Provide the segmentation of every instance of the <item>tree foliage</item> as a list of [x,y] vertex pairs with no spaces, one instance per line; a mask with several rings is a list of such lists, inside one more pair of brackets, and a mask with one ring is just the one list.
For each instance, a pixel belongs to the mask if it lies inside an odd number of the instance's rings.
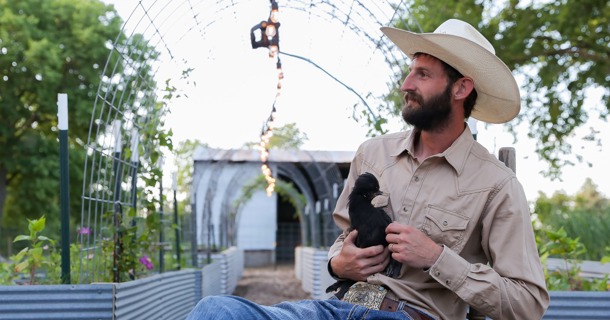
[[[269,140],[268,149],[281,149],[285,150],[294,149],[298,149],[309,139],[306,133],[300,131],[300,130],[295,123],[288,123],[284,125],[273,129],[273,134]],[[249,148],[254,148],[260,145],[260,142],[249,142],[244,145],[244,147]]]
[[[550,165],[547,174],[555,178],[559,177],[562,166],[583,160],[566,140],[574,134],[576,129],[585,124],[590,114],[598,114],[606,120],[610,109],[610,44],[610,8],[606,0],[562,1],[535,1],[524,2],[513,0],[501,2],[489,0],[451,1],[433,1],[413,0],[407,5],[410,9],[402,15],[404,19],[398,23],[397,27],[418,32],[431,32],[444,21],[450,18],[462,19],[477,27],[493,43],[497,54],[513,72],[521,84],[522,100],[522,110],[518,119],[509,125],[509,129],[514,130],[516,125],[523,122],[528,124],[530,138],[537,138],[537,154]],[[386,96],[389,103],[385,106],[395,114],[399,114],[402,103],[397,88]],[[595,135],[595,130],[591,128],[591,133],[580,138],[598,143],[601,137]],[[589,102],[585,99],[594,92],[601,92],[601,100]],[[404,77],[404,73],[395,76],[397,82]]]
[[[70,202],[70,212],[74,221],[80,218],[83,171],[87,152],[84,148],[92,120],[96,116],[92,112],[98,90],[106,98],[111,93],[121,98],[129,85],[123,82],[130,77],[116,77],[123,72],[137,73],[141,88],[156,88],[149,64],[141,61],[154,60],[157,54],[140,35],[134,35],[127,40],[121,32],[122,21],[114,9],[98,0],[0,0],[0,69],[2,73],[2,85],[0,89],[0,185],[0,225],[5,233],[9,225],[16,230],[23,229],[26,219],[46,215],[49,233],[59,233],[59,154],[57,108],[57,93],[68,94]],[[152,97],[132,92],[119,102],[132,107],[123,113],[135,113],[142,103],[156,103],[142,100]],[[145,131],[139,141],[154,140],[164,145],[164,134]],[[140,56],[139,63],[119,62],[126,57]],[[109,55],[118,46],[125,55]],[[146,156],[156,154],[146,150]],[[97,123],[102,131],[105,124]],[[111,100],[118,107],[119,101]],[[107,64],[115,67],[106,69]]]
[[285,125],[277,128],[276,128],[273,135],[270,139],[269,148],[278,149],[299,149],[308,139],[307,134],[299,130],[295,123],[289,123]]

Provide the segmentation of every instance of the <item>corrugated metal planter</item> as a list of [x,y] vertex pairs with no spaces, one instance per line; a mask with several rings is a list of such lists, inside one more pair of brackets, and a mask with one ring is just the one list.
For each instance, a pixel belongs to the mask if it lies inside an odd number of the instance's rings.
[[[593,320],[610,319],[610,292],[565,291],[550,291],[551,298],[551,302],[549,307],[542,320]],[[325,250],[308,247],[298,247],[295,251],[295,273],[298,279],[302,281],[302,286],[305,291],[310,293],[313,298],[323,298],[328,295],[324,292],[326,287],[334,282],[327,269],[327,251]]]
[[198,270],[183,270],[185,271],[168,272],[151,277],[123,283],[119,283],[115,285],[115,319],[184,319],[200,298],[196,293],[202,291],[195,288],[201,284],[202,271]]
[[568,319],[572,320],[577,319],[581,320],[598,319],[610,319],[610,292],[563,291],[553,291],[551,294],[551,300],[549,308],[542,319],[547,320],[553,320]]
[[0,286],[0,319],[23,320],[42,319],[47,320],[56,319],[69,320],[73,319],[130,320],[147,319],[182,320],[203,296],[232,293],[243,271],[243,251],[231,248],[214,256],[215,260],[200,270],[188,270],[169,272],[123,283],[107,283],[84,285],[43,285],[21,286]]
[[336,281],[329,275],[327,267],[327,251],[317,249],[310,247],[298,247],[295,253],[295,274],[297,279],[301,280],[303,290],[309,293],[315,299],[322,299],[328,297],[328,295],[325,291],[328,286]]
[[0,286],[0,319],[67,319],[89,319],[112,320],[113,314],[113,298],[114,284],[92,284],[90,285],[42,285],[20,286]]

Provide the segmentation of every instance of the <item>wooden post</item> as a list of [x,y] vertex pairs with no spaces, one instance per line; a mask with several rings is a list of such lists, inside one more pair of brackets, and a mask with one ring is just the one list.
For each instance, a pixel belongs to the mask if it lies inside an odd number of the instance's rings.
[[502,162],[514,172],[516,173],[516,153],[515,148],[511,147],[503,147],[499,149],[498,159]]

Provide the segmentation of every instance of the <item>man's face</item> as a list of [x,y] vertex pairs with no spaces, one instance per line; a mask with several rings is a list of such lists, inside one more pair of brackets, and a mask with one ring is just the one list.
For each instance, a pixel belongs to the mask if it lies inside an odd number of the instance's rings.
[[448,84],[448,79],[439,60],[431,56],[425,55],[419,55],[413,61],[411,65],[410,71],[401,87],[401,91],[405,92],[404,97],[404,106],[402,110],[403,119],[409,124],[420,130],[431,131],[443,128],[448,122],[451,112],[452,84]]

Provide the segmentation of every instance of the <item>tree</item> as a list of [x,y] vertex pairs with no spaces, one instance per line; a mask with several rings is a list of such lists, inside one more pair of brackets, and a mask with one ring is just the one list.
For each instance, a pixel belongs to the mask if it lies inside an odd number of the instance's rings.
[[[69,104],[70,169],[71,201],[70,211],[74,220],[80,217],[82,184],[85,153],[84,147],[92,117],[92,108],[101,82],[105,82],[107,90],[118,90],[116,94],[121,92],[121,84],[109,79],[110,74],[102,74],[106,63],[114,65],[119,57],[108,56],[115,43],[130,50],[140,50],[146,53],[145,57],[155,58],[155,54],[145,41],[128,42],[120,35],[122,21],[112,6],[108,6],[98,0],[0,0],[0,67],[2,71],[3,81],[0,91],[0,202],[0,226],[16,226],[22,230],[27,222],[23,217],[36,218],[45,215],[50,229],[58,233],[59,207],[59,169],[57,115],[57,93],[67,93]],[[152,82],[149,68],[136,66],[143,81]],[[121,65],[113,74],[119,74],[125,66]]]
[[192,140],[188,139],[178,143],[174,150],[175,159],[174,159],[177,170],[177,178],[178,192],[182,194],[190,194],[190,189],[189,189],[193,182],[192,180],[193,176],[193,164],[194,160],[193,157],[195,150],[199,147],[207,147],[208,145],[198,140]]
[[563,229],[567,236],[571,238],[578,239],[587,250],[582,255],[585,259],[598,261],[607,254],[605,248],[610,246],[610,240],[607,236],[610,231],[610,201],[602,196],[590,179],[587,179],[581,188],[575,195],[571,196],[561,192],[554,193],[550,198],[542,192],[535,204],[534,212],[546,230],[556,230]]
[[[497,54],[520,80],[523,100],[521,113],[518,120],[507,126],[513,133],[518,124],[525,122],[529,124],[529,137],[537,139],[537,152],[542,159],[550,164],[547,174],[556,178],[560,176],[560,167],[583,160],[565,140],[587,121],[590,112],[596,111],[606,120],[610,111],[610,89],[607,84],[610,70],[610,7],[605,0],[565,1],[532,1],[525,3],[514,0],[502,2],[490,0],[478,1],[435,1],[412,0],[397,27],[417,31],[431,32],[444,21],[450,18],[462,19],[477,27],[494,45]],[[386,107],[395,114],[399,114],[402,103],[397,89],[388,94]],[[594,101],[592,105],[585,105],[585,99],[593,90],[602,91],[601,101]],[[593,129],[591,133],[581,139],[600,143]],[[404,78],[404,72],[396,76],[397,80]]]
[[[301,132],[298,128],[295,123],[288,123],[283,126],[279,127],[273,129],[273,134],[269,140],[268,149],[298,149],[308,140],[307,133]],[[253,148],[259,146],[260,142],[249,142],[244,145],[244,147],[249,148]]]
[[280,149],[299,149],[308,139],[307,134],[301,131],[297,128],[295,123],[289,123],[285,125],[274,129],[273,135],[270,139],[269,148]]

